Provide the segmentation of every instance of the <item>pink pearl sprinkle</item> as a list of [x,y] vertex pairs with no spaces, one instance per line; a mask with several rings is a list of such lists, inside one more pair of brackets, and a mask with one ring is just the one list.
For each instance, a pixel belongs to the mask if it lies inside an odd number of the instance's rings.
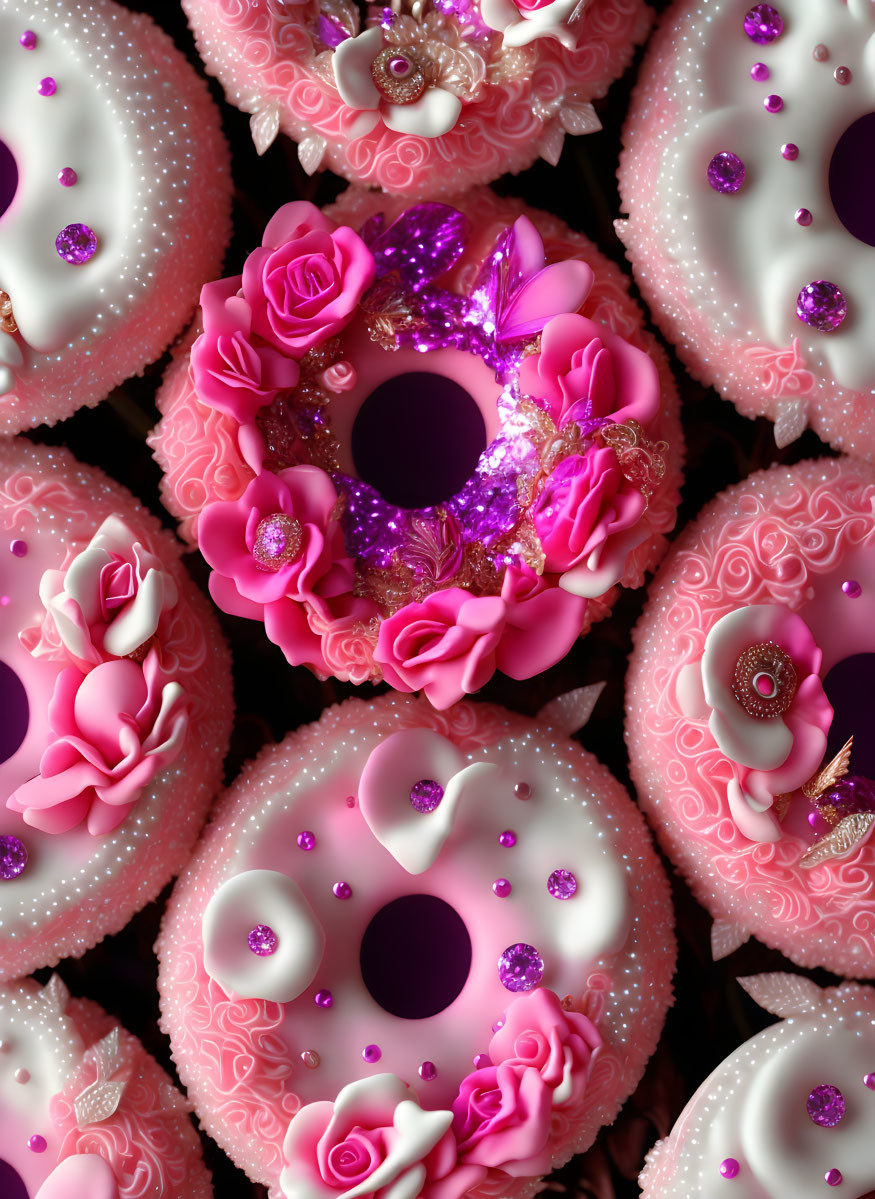
[[34,49],[37,43],[37,35],[32,30],[27,30],[20,35],[19,39],[19,43],[24,49],[29,50]]
[[837,1186],[841,1184],[843,1180],[843,1177],[840,1171],[836,1168],[832,1168],[824,1176],[825,1180],[829,1186]]
[[47,1142],[45,1138],[38,1134],[33,1134],[28,1141],[28,1148],[35,1153],[44,1153],[47,1147]]
[[517,837],[514,831],[510,830],[505,830],[500,834],[498,839],[501,846],[505,848],[509,848],[515,846],[517,841]]
[[65,187],[70,187],[75,185],[78,181],[78,176],[76,171],[70,167],[65,167],[58,173],[58,180],[61,185]]
[[727,1179],[734,1179],[738,1174],[740,1170],[740,1166],[737,1160],[730,1157],[721,1162],[719,1169],[722,1176]]
[[853,579],[843,581],[841,589],[845,596],[852,599],[859,598],[862,593],[862,588],[858,581]]
[[784,159],[790,161],[794,161],[798,158],[799,152],[798,146],[793,143],[787,143],[782,146],[781,152]]
[[770,71],[767,65],[758,61],[752,66],[750,73],[752,79],[757,82],[762,82],[766,80],[770,77]]
[[813,48],[813,57],[816,62],[825,62],[829,57],[829,51],[825,44],[819,43]]
[[31,1076],[29,1071],[24,1068],[18,1068],[14,1073],[14,1080],[20,1084],[25,1084],[29,1081]]
[[486,1054],[481,1053],[476,1055],[473,1059],[473,1064],[476,1069],[486,1068],[492,1064],[490,1057]]
[[344,900],[350,898],[352,894],[352,889],[348,882],[343,881],[339,881],[334,884],[332,890],[336,898]]
[[870,1072],[864,1076],[863,1081],[865,1086],[870,1089],[875,1090],[875,1073]]
[[782,97],[776,94],[771,94],[765,98],[763,103],[766,110],[771,113],[776,113],[782,110],[784,103]]
[[14,539],[10,544],[10,552],[15,556],[20,558],[26,556],[28,549],[27,542],[21,539]]
[[434,1064],[429,1061],[424,1061],[418,1068],[419,1076],[426,1082],[434,1080],[437,1076],[437,1070]]
[[346,804],[348,808],[355,808],[355,797],[351,795],[346,798]]
[[840,66],[835,69],[834,76],[837,83],[844,86],[849,84],[852,80],[852,71],[846,66]]
[[801,226],[806,227],[811,225],[813,218],[811,212],[804,208],[799,208],[795,214],[795,222]]
[[57,89],[56,81],[51,77],[45,77],[40,82],[38,89],[39,94],[44,97],[51,97],[56,93]]
[[492,888],[496,896],[503,898],[509,896],[512,890],[512,884],[505,878],[499,878],[493,882]]
[[362,1053],[362,1057],[364,1061],[370,1064],[378,1062],[382,1056],[382,1052],[379,1046],[375,1044],[370,1044],[363,1049]]

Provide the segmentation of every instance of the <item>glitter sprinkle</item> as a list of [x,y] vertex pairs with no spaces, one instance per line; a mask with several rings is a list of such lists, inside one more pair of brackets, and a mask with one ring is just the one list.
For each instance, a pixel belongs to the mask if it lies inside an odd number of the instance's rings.
[[843,1180],[843,1177],[840,1171],[836,1168],[831,1168],[824,1176],[825,1180],[829,1186],[837,1186],[841,1184]]
[[28,1147],[32,1152],[39,1153],[44,1153],[47,1147],[47,1142],[45,1138],[38,1134],[33,1134],[28,1141]]
[[444,796],[444,789],[435,780],[427,779],[420,779],[412,786],[409,797],[411,805],[420,813],[428,813],[436,809]]
[[91,228],[81,223],[75,223],[65,227],[57,236],[55,240],[56,251],[62,259],[72,265],[81,265],[89,261],[95,254],[98,243],[97,236]]
[[330,1008],[333,1004],[333,996],[330,990],[324,989],[318,991],[313,998],[316,1005],[322,1008]]
[[275,513],[265,517],[259,522],[251,555],[260,569],[275,573],[288,563],[296,559],[300,553],[303,536],[300,522],[283,513]]
[[744,183],[745,175],[745,167],[742,159],[730,151],[722,151],[714,156],[710,161],[706,172],[708,182],[712,189],[721,194],[732,194],[738,192]]
[[433,1081],[437,1076],[437,1070],[434,1064],[429,1061],[425,1061],[418,1067],[418,1074],[425,1082]]
[[810,226],[813,219],[811,212],[805,208],[800,208],[796,211],[794,219],[798,225],[805,227]]
[[26,556],[28,549],[27,542],[21,539],[14,539],[10,544],[10,552],[15,556],[20,558]]
[[336,898],[343,900],[350,898],[352,894],[352,889],[349,883],[345,881],[338,881],[333,885],[332,890]]
[[783,31],[783,21],[779,11],[769,4],[757,4],[748,11],[744,18],[744,31],[751,40],[759,45],[765,45],[777,39]]
[[798,158],[799,152],[798,146],[793,143],[785,143],[782,147],[781,152],[784,159],[790,161],[794,161]]
[[834,284],[825,280],[817,280],[805,285],[799,293],[797,299],[796,314],[800,321],[822,332],[831,332],[841,325],[847,314],[847,303],[840,289]]
[[557,869],[550,874],[547,883],[549,894],[559,900],[568,900],[576,894],[578,887],[575,875],[570,871],[563,869]]
[[51,97],[57,92],[57,84],[54,78],[50,77],[44,77],[40,82],[38,88],[39,94],[44,97]]
[[382,1052],[379,1046],[375,1044],[370,1044],[365,1047],[362,1052],[362,1057],[365,1062],[369,1064],[373,1064],[379,1061],[382,1056]]
[[78,176],[76,171],[70,167],[63,167],[58,175],[58,180],[61,185],[65,187],[73,187],[78,181]]
[[723,1160],[720,1165],[719,1169],[721,1176],[727,1179],[733,1179],[739,1174],[740,1166],[736,1159],[730,1157]]
[[257,956],[270,956],[275,953],[278,945],[278,936],[270,926],[263,924],[259,924],[250,931],[247,938],[250,950]]
[[837,67],[834,73],[834,77],[837,83],[843,86],[850,84],[853,78],[851,70],[846,66],[842,65]]
[[299,848],[305,851],[310,851],[314,849],[316,845],[316,838],[313,832],[309,830],[304,830],[297,835],[297,844]]
[[538,952],[533,946],[523,943],[517,943],[509,947],[503,952],[498,961],[499,979],[505,988],[514,993],[530,991],[540,983],[544,972],[544,963]]
[[849,598],[854,599],[859,598],[862,593],[862,588],[859,582],[853,579],[848,579],[843,582],[841,588],[844,595]]
[[843,1094],[838,1088],[830,1084],[820,1084],[811,1091],[806,1102],[806,1109],[812,1122],[821,1127],[828,1128],[834,1127],[844,1118],[846,1107]]
[[18,877],[24,870],[27,864],[28,852],[23,842],[14,835],[0,836],[0,880],[7,881]]
[[763,103],[766,110],[770,113],[775,113],[780,112],[783,108],[784,103],[782,97],[776,94],[771,94],[765,98]]
[[321,1061],[318,1053],[313,1050],[304,1050],[301,1054],[301,1061],[305,1068],[310,1069],[315,1069],[320,1065]]
[[511,894],[512,886],[509,880],[505,878],[499,878],[493,882],[492,887],[493,891],[498,898],[505,898]]
[[499,843],[502,847],[507,848],[514,847],[517,842],[517,837],[515,832],[511,830],[505,830],[498,836]]
[[517,798],[524,801],[530,799],[532,794],[532,789],[530,784],[526,782],[518,782],[514,788],[514,792]]
[[819,43],[813,48],[813,59],[818,62],[823,62],[829,59],[829,51],[826,45]]
[[21,47],[27,50],[31,50],[34,49],[37,43],[37,37],[34,31],[30,30],[26,30],[19,36],[19,43]]
[[767,65],[758,61],[752,66],[750,73],[752,79],[757,82],[762,82],[766,80],[770,77],[770,71]]

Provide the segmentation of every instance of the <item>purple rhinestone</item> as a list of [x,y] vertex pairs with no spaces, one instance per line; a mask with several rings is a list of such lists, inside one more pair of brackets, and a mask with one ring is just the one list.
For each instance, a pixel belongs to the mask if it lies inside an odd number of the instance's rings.
[[317,1006],[327,1009],[332,1007],[333,1003],[333,996],[330,990],[322,989],[317,992],[314,997],[314,1001]]
[[757,82],[762,82],[766,80],[770,77],[770,71],[767,65],[758,61],[751,69],[750,74],[752,79]]
[[85,224],[77,223],[66,226],[56,237],[55,246],[60,257],[72,265],[80,265],[90,260],[93,256],[97,249],[97,237],[93,230]]
[[33,1134],[28,1141],[28,1147],[32,1152],[39,1153],[44,1153],[48,1145],[46,1140],[41,1134]]
[[70,187],[75,185],[78,181],[78,176],[76,171],[70,167],[63,167],[58,175],[58,180],[61,185],[65,187]]
[[492,887],[493,891],[498,898],[505,898],[511,894],[512,888],[510,881],[505,878],[499,878],[493,882]]
[[314,833],[308,830],[304,830],[297,835],[297,844],[299,848],[305,851],[310,851],[314,849],[316,845],[316,838]]
[[733,1179],[739,1174],[740,1166],[736,1159],[730,1157],[723,1160],[720,1165],[719,1169],[721,1176],[727,1179]]
[[837,1125],[844,1117],[846,1108],[844,1096],[838,1088],[829,1084],[820,1084],[811,1091],[806,1102],[806,1109],[811,1120],[820,1127],[831,1128]]
[[857,580],[849,579],[842,582],[842,592],[849,598],[854,599],[858,598],[862,593],[862,588]]
[[794,161],[798,158],[799,152],[798,146],[793,143],[785,143],[782,147],[781,152],[784,159],[790,161]]
[[419,813],[428,813],[437,808],[443,798],[444,790],[436,781],[429,779],[420,779],[412,787],[410,793],[410,803]]
[[515,846],[517,842],[517,837],[514,831],[510,830],[505,830],[500,834],[498,839],[501,846],[505,848],[509,848]]
[[556,899],[565,900],[572,898],[575,894],[578,888],[576,877],[572,872],[564,869],[557,869],[550,874],[547,884],[549,893]]
[[864,1076],[863,1081],[865,1086],[870,1089],[875,1090],[875,1073],[870,1072]]
[[28,852],[23,842],[13,835],[0,836],[0,880],[10,880],[19,876],[25,869],[28,859]]
[[481,1053],[472,1058],[475,1069],[484,1069],[492,1064],[491,1059],[487,1054]]
[[28,549],[27,542],[21,539],[14,539],[10,544],[10,552],[15,556],[20,558],[26,556]]
[[820,331],[829,332],[838,328],[847,316],[847,303],[840,289],[834,284],[825,280],[817,280],[805,285],[801,290],[797,298],[796,314],[800,321]]
[[38,88],[38,93],[44,97],[51,97],[57,92],[57,84],[54,78],[50,77],[44,77],[40,82]]
[[835,69],[834,76],[837,83],[844,86],[850,84],[852,80],[852,71],[846,66],[840,66]]
[[799,208],[795,214],[795,222],[801,226],[806,227],[811,225],[813,218],[811,212],[804,208]]
[[371,1044],[366,1046],[362,1052],[362,1057],[364,1061],[370,1064],[378,1062],[382,1056],[382,1052],[379,1046],[375,1044]]
[[744,19],[744,31],[751,40],[760,46],[770,43],[780,36],[784,27],[780,12],[769,4],[757,4],[748,11]]
[[525,801],[531,798],[532,793],[532,789],[530,784],[526,782],[520,782],[515,785],[514,790],[516,797],[521,800]]
[[24,49],[29,50],[34,49],[37,43],[37,38],[36,33],[30,30],[27,30],[19,36],[19,43]]
[[864,777],[849,775],[840,779],[831,787],[816,798],[814,802],[819,812],[835,822],[850,815],[875,811],[875,783]]
[[831,1168],[824,1176],[825,1180],[829,1186],[837,1186],[841,1184],[843,1180],[843,1177],[839,1169],[835,1168]]
[[270,956],[275,953],[278,945],[278,937],[270,926],[263,924],[259,924],[248,933],[248,944],[251,951],[258,956]]
[[348,882],[343,881],[339,881],[334,884],[332,890],[336,898],[344,900],[350,898],[352,894],[352,889]]
[[776,94],[771,94],[765,98],[763,103],[766,110],[771,113],[776,113],[782,111],[784,103],[782,97]]
[[530,991],[540,983],[544,972],[544,963],[538,952],[533,946],[523,943],[517,943],[507,948],[498,960],[499,979],[505,988],[514,993]]
[[742,187],[745,177],[745,167],[743,161],[736,155],[728,151],[724,151],[715,155],[711,160],[707,169],[707,176],[708,182],[712,189],[722,194],[731,194],[736,192]]
[[434,1080],[437,1076],[437,1070],[434,1064],[429,1061],[425,1061],[418,1067],[418,1075],[426,1082]]

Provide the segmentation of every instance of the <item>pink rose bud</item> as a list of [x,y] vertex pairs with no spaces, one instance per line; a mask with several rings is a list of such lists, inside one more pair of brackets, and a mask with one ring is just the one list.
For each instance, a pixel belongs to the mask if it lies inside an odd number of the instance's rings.
[[331,392],[337,394],[351,390],[356,384],[358,380],[357,372],[354,366],[348,361],[342,361],[333,364],[324,370],[320,377],[320,381],[325,388]]

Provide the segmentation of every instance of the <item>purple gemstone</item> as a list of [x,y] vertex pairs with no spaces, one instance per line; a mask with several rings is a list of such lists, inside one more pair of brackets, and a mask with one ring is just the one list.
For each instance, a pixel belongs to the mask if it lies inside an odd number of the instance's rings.
[[352,889],[348,882],[343,881],[339,881],[334,884],[332,890],[336,898],[344,900],[350,898],[352,894]]
[[549,893],[556,899],[565,900],[572,898],[575,894],[578,888],[576,877],[572,872],[564,869],[557,869],[550,874],[547,884]]
[[827,332],[833,331],[841,325],[847,314],[847,302],[839,288],[834,284],[825,280],[817,280],[805,285],[801,290],[797,298],[796,314],[800,321],[820,331]]
[[538,952],[533,946],[523,943],[518,943],[509,947],[503,952],[498,961],[499,978],[503,986],[508,990],[515,993],[530,991],[540,983],[544,972],[544,963]]
[[781,153],[784,159],[790,161],[794,161],[798,158],[799,152],[798,146],[793,143],[785,143],[782,147]]
[[740,1166],[736,1159],[730,1157],[723,1160],[720,1165],[719,1169],[721,1176],[727,1179],[733,1179],[739,1174]]
[[379,1046],[375,1044],[371,1044],[366,1046],[362,1052],[362,1057],[364,1061],[370,1064],[378,1062],[382,1056],[382,1052]]
[[472,1058],[475,1069],[482,1069],[491,1065],[491,1059],[487,1054],[481,1053]]
[[845,86],[851,83],[853,75],[849,67],[841,65],[837,67],[834,73],[834,77],[837,83],[843,86]]
[[811,1091],[806,1102],[806,1109],[811,1120],[820,1127],[831,1128],[835,1126],[844,1118],[846,1108],[844,1096],[838,1088],[829,1084],[820,1084]]
[[835,822],[850,815],[875,811],[875,783],[865,777],[849,775],[840,779],[830,788],[815,799],[815,805],[819,811]]
[[512,888],[510,881],[505,878],[499,878],[493,882],[492,887],[493,891],[498,898],[505,898],[511,894]]
[[263,924],[259,924],[248,933],[248,944],[251,951],[258,956],[270,956],[275,953],[278,945],[278,936],[270,926]]
[[751,40],[759,45],[765,45],[775,40],[782,32],[784,27],[780,12],[769,4],[757,4],[748,11],[744,19],[744,31]]
[[771,113],[776,113],[782,111],[784,103],[782,97],[776,94],[771,94],[765,98],[763,103],[766,110]]
[[28,852],[23,842],[13,835],[0,836],[0,880],[10,880],[19,876],[25,869],[28,859]]
[[19,36],[19,44],[25,49],[30,50],[34,49],[37,43],[37,35],[32,30],[27,30]]
[[532,793],[532,789],[530,784],[526,782],[520,782],[515,785],[514,790],[516,797],[521,800],[525,801],[531,798]]
[[770,77],[770,71],[767,65],[758,61],[751,69],[750,74],[752,79],[757,82],[762,82],[766,80]]
[[297,835],[297,843],[298,847],[305,851],[310,851],[314,849],[316,845],[316,838],[314,833],[308,830],[304,830]]
[[429,1061],[424,1061],[418,1068],[419,1076],[425,1081],[433,1081],[437,1076],[437,1070],[434,1064]]
[[511,830],[505,830],[500,834],[498,839],[501,846],[505,848],[509,848],[515,846],[517,842],[517,835]]
[[70,167],[63,167],[58,175],[58,180],[61,185],[65,187],[70,187],[75,185],[78,181],[78,176],[76,171]]
[[745,167],[743,161],[736,155],[728,151],[724,151],[715,155],[711,160],[707,169],[707,179],[712,189],[722,194],[731,194],[736,192],[742,187],[745,177]]
[[90,260],[96,251],[98,243],[96,235],[92,229],[86,225],[79,223],[66,226],[55,238],[55,247],[60,257],[72,265],[80,265]]
[[829,1186],[837,1186],[841,1184],[843,1180],[843,1177],[839,1169],[835,1168],[831,1168],[824,1176],[825,1180]]
[[322,989],[317,992],[314,997],[314,1001],[316,1005],[322,1008],[330,1008],[333,1004],[333,996],[330,990]]
[[410,793],[410,802],[414,809],[421,813],[428,813],[436,809],[444,796],[444,789],[435,780],[427,779],[420,779],[412,787]]
[[41,1134],[33,1134],[28,1141],[28,1147],[32,1152],[39,1153],[44,1153],[48,1145],[46,1140]]
[[28,549],[27,542],[21,539],[14,539],[10,544],[10,552],[15,556],[20,558],[26,556]]
[[51,97],[57,92],[57,84],[54,78],[50,77],[44,77],[40,82],[38,88],[38,93],[44,97]]
[[858,598],[862,593],[862,588],[857,580],[849,579],[842,582],[842,592],[849,598],[854,599]]
[[813,218],[811,212],[804,208],[799,208],[795,214],[795,222],[801,226],[806,227],[811,225]]
[[875,1073],[870,1072],[864,1076],[863,1081],[865,1086],[870,1089],[875,1090]]

